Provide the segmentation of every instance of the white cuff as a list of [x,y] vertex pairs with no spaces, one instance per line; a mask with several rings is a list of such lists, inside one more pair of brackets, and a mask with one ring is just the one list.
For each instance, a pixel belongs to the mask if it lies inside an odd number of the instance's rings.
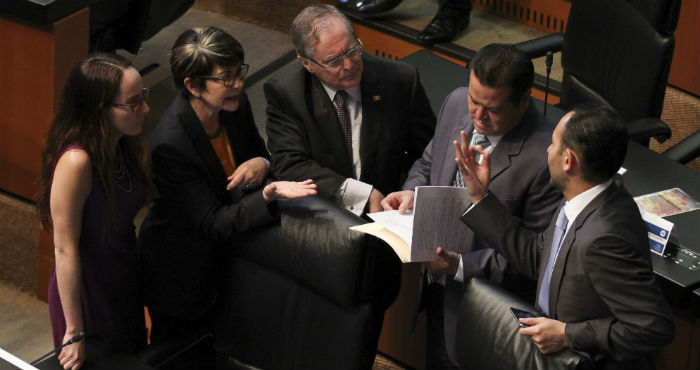
[[363,213],[364,210],[371,193],[373,186],[371,185],[348,177],[341,185],[335,194],[335,198],[340,205],[344,208],[359,216]]
[[460,256],[459,266],[458,269],[453,278],[455,281],[462,282],[463,284],[464,280],[463,261],[461,253]]

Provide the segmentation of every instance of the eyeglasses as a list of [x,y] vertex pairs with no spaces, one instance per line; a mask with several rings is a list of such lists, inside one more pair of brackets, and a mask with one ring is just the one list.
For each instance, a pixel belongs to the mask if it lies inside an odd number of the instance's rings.
[[135,99],[130,103],[117,104],[117,103],[111,105],[114,107],[127,108],[131,110],[131,112],[136,112],[141,106],[142,108],[143,103],[147,103],[150,96],[150,89],[146,87],[142,89],[140,96]]
[[340,55],[324,62],[319,62],[311,58],[306,58],[309,60],[323,68],[337,68],[341,66],[346,58],[352,58],[358,56],[362,50],[363,44],[360,39],[357,39],[357,45],[347,50],[347,51]]
[[206,80],[211,80],[221,82],[225,87],[229,87],[233,86],[236,80],[244,81],[248,73],[249,69],[249,64],[241,64],[239,67],[238,72],[234,74],[228,74],[224,76],[220,77],[214,76],[203,76],[202,78]]

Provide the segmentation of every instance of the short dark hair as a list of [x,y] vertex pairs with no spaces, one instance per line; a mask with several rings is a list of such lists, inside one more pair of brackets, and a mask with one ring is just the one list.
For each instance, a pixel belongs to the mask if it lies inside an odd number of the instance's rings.
[[319,41],[319,35],[321,31],[328,23],[330,18],[335,17],[341,20],[345,26],[350,37],[357,40],[357,37],[348,18],[334,6],[326,4],[319,4],[309,6],[302,10],[293,20],[290,30],[290,35],[292,43],[298,55],[304,58],[311,58],[315,48]]
[[210,26],[194,28],[184,31],[176,40],[172,48],[170,60],[171,70],[176,87],[185,91],[184,80],[187,76],[192,79],[195,86],[201,89],[206,87],[206,80],[200,77],[208,76],[213,72],[216,66],[225,67],[234,67],[244,63],[244,52],[242,46],[235,38],[219,28]]
[[528,90],[532,88],[534,80],[534,68],[532,62],[528,56],[510,44],[502,44],[494,43],[483,47],[476,54],[469,64],[469,70],[474,72],[474,74],[482,85],[492,88],[501,88],[510,87],[510,94],[508,100],[514,104],[519,104]]
[[565,148],[569,148],[576,152],[579,158],[584,179],[594,183],[602,183],[613,177],[621,166],[625,158],[629,139],[627,129],[618,113],[611,108],[597,103],[587,103],[576,106],[572,109],[573,113],[566,125],[562,135],[562,143]]

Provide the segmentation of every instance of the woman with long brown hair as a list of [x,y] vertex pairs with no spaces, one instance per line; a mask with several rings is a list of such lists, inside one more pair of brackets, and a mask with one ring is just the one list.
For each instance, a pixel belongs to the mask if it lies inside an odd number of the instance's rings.
[[85,343],[92,337],[99,337],[116,350],[133,352],[146,346],[146,338],[143,305],[139,287],[134,217],[146,201],[147,189],[144,172],[141,165],[141,148],[136,136],[141,132],[145,114],[150,110],[146,102],[150,91],[145,88],[138,72],[126,58],[113,54],[92,54],[79,62],[72,71],[63,89],[60,104],[47,136],[43,151],[38,210],[42,226],[53,231],[55,260],[49,283],[49,308],[55,346],[59,346],[81,332],[85,332],[87,339],[65,347],[59,355],[59,362],[66,369],[77,369],[85,362]]

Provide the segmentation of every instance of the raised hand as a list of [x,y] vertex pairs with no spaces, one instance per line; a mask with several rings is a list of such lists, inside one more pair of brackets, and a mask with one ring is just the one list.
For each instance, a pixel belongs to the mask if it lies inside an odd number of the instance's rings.
[[[468,191],[473,204],[478,203],[487,193],[490,180],[490,152],[484,150],[480,145],[476,146],[470,146],[465,132],[461,130],[461,144],[453,140],[456,152],[456,160],[459,170],[463,176],[465,185]],[[478,164],[475,157],[476,153],[480,153],[482,157],[482,163]]]

